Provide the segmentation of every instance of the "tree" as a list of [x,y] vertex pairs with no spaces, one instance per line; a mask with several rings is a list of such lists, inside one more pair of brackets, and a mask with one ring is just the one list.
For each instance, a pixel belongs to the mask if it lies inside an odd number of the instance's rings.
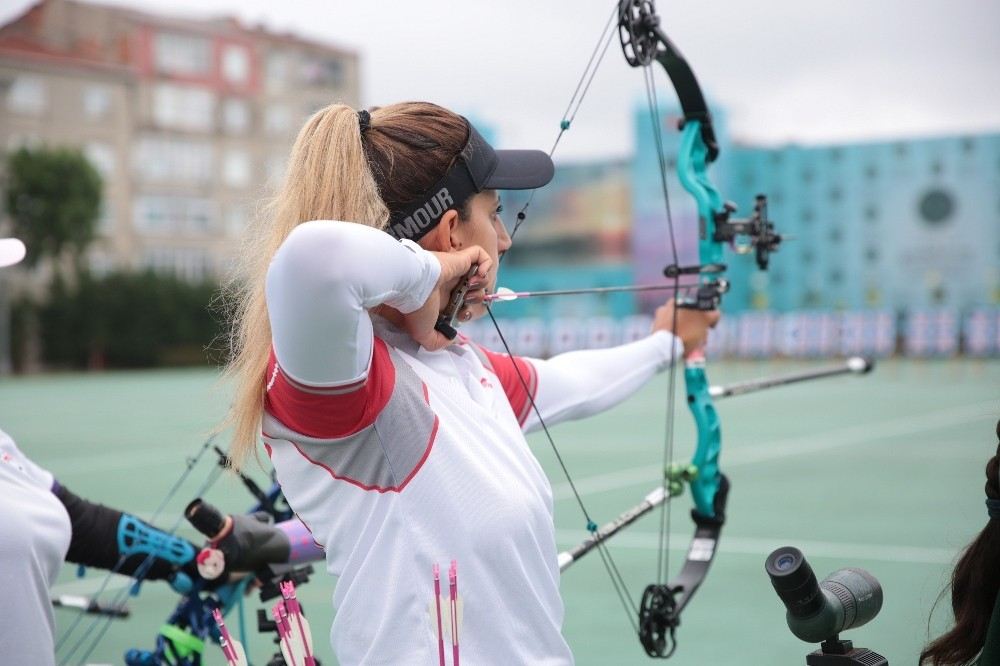
[[79,150],[63,148],[20,149],[7,156],[5,206],[13,225],[13,233],[24,241],[27,247],[26,264],[32,267],[45,257],[57,260],[68,250],[77,268],[84,251],[94,238],[101,206],[102,184],[100,175]]

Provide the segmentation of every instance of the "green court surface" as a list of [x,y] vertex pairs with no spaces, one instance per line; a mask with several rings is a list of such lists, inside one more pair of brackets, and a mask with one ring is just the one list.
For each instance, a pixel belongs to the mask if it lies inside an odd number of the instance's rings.
[[[732,480],[728,519],[712,571],[684,615],[674,665],[802,665],[813,646],[800,642],[786,628],[783,609],[762,568],[767,554],[780,545],[794,545],[803,550],[819,577],[848,565],[867,569],[881,581],[886,599],[881,613],[871,624],[843,636],[884,654],[891,664],[913,664],[929,630],[937,633],[947,620],[947,600],[927,619],[959,551],[986,523],[982,468],[997,446],[994,428],[1000,412],[1000,361],[885,361],[870,376],[827,379],[719,401],[724,437],[722,468]],[[228,398],[213,372],[188,370],[35,376],[0,382],[0,424],[27,453],[78,494],[149,518],[224,410]],[[601,524],[637,502],[656,485],[662,456],[667,381],[663,375],[627,402],[599,417],[553,428],[554,437],[594,519]],[[599,560],[593,553],[564,573],[565,633],[580,665],[648,663]],[[132,618],[112,623],[89,662],[120,664],[127,647],[149,647],[177,597],[162,583],[146,583],[140,597],[131,600]],[[609,547],[635,598],[655,575],[658,520],[650,515],[612,540]],[[583,519],[542,435],[530,439],[554,486],[558,540],[564,549],[586,536]],[[327,638],[333,582],[322,569],[299,593],[312,624],[318,653],[325,665],[335,664]],[[803,369],[808,363],[742,362],[711,365],[714,384]],[[691,537],[688,496],[673,506],[670,568],[677,571]],[[211,470],[211,464],[197,468],[156,523],[170,528]],[[243,511],[251,501],[238,481],[224,476],[205,497],[228,510]],[[77,580],[74,566],[65,568],[56,593],[92,593],[104,577],[96,570]],[[683,461],[690,455],[693,426],[682,399],[678,401],[675,458]],[[252,662],[264,665],[273,650],[249,628]],[[90,640],[100,631],[87,621],[71,640]],[[58,634],[64,632],[76,616],[71,611],[57,611]],[[206,664],[224,664],[219,648],[209,645]],[[121,589],[125,579],[115,579],[110,586]],[[195,538],[185,523],[180,532]]]

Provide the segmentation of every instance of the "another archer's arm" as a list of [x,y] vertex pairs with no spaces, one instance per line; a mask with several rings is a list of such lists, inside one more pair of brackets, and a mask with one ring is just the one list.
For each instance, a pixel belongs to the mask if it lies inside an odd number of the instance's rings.
[[141,567],[149,569],[142,576],[145,580],[172,579],[180,572],[195,580],[199,577],[194,559],[198,549],[186,539],[165,532],[130,514],[79,497],[58,482],[54,482],[52,491],[65,507],[70,519],[72,534],[66,560],[73,563],[112,571],[126,575],[135,575]]

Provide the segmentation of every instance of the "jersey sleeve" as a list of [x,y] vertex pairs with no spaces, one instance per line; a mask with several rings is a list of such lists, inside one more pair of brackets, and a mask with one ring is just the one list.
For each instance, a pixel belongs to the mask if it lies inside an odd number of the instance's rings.
[[[667,332],[658,331],[641,340],[609,348],[574,351],[558,355],[546,360],[499,356],[498,363],[501,368],[526,366],[530,369],[529,380],[530,396],[547,425],[583,418],[599,413],[630,397],[658,373],[670,366],[672,360],[682,358],[683,348],[678,338]],[[523,398],[524,390],[518,391],[517,374],[508,369],[506,373],[513,376],[517,384],[511,385],[511,403],[514,407],[516,399],[526,402],[519,412],[515,407],[522,429],[527,432],[540,428],[541,424],[529,401]]]
[[345,385],[364,379],[373,356],[373,332],[369,309],[386,304],[405,314],[416,310],[426,301],[440,274],[440,264],[434,256],[413,243],[397,241],[383,231],[355,223],[332,221],[310,221],[298,225],[288,236],[274,255],[266,276],[265,293],[274,354],[285,377],[301,385],[319,389],[343,389]]
[[306,436],[321,439],[338,439],[354,434],[371,425],[388,402],[395,383],[395,372],[385,343],[380,338],[374,338],[370,365],[363,379],[333,387],[317,387],[301,384],[286,374],[272,352],[268,365],[265,392],[265,409],[287,427]]

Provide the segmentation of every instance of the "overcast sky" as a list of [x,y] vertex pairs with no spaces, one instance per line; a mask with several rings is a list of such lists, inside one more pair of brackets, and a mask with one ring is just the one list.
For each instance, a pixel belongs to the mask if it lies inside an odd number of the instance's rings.
[[[663,27],[688,60],[713,104],[727,107],[732,137],[758,144],[817,143],[1000,130],[1000,2],[993,0],[676,0],[658,3]],[[492,124],[505,147],[549,147],[565,106],[614,3],[606,0],[209,0],[113,0],[117,4],[164,13],[195,16],[234,15],[245,21],[356,49],[362,56],[362,103],[380,104],[407,99],[426,99],[472,114]],[[557,159],[621,156],[631,153],[631,112],[643,98],[641,75],[626,65],[616,42],[609,52],[571,132],[562,140]],[[29,0],[3,0],[0,17],[5,22],[32,4]],[[657,72],[661,95],[670,94],[665,74]]]

